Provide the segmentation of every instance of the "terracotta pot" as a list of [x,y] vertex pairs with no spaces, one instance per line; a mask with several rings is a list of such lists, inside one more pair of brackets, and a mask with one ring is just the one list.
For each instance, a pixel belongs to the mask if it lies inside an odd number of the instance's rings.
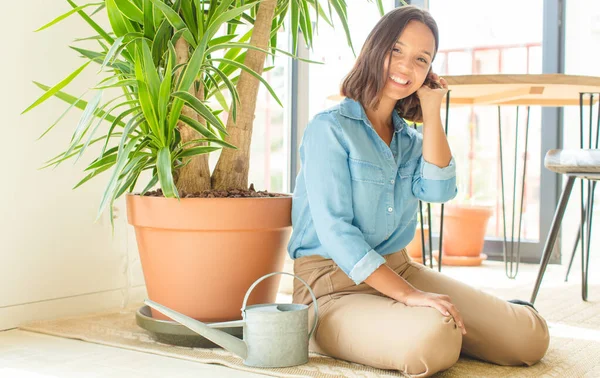
[[492,214],[492,208],[490,207],[459,205],[446,205],[444,215],[444,223],[442,249],[444,255],[450,257],[455,256],[477,258],[481,261],[479,258],[482,254],[485,234],[488,222]]
[[[244,295],[254,281],[267,273],[279,271],[283,268],[287,245],[291,231],[291,196],[271,198],[184,198],[180,200],[127,194],[127,208],[128,220],[134,227],[148,295],[150,299],[196,319],[207,322],[215,322],[241,319],[241,308]],[[275,302],[281,274],[263,281],[253,292],[248,304]],[[152,311],[152,317],[160,319],[169,319],[158,312]]]
[[[418,223],[414,236],[410,243],[406,246],[407,252],[410,258],[414,261],[421,263],[423,263],[422,255],[422,251],[421,228],[420,223]],[[425,245],[428,245],[429,232],[429,228],[425,227],[423,231],[424,236],[425,240]]]

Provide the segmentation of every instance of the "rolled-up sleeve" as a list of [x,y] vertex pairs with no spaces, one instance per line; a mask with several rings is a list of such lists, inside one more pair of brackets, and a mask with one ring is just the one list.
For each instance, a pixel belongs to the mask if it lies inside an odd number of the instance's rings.
[[441,203],[446,202],[454,198],[457,194],[456,179],[456,168],[454,158],[452,158],[448,166],[441,168],[424,160],[422,155],[419,160],[413,180],[412,185],[413,194],[419,199],[425,202],[436,203]]
[[343,271],[357,284],[361,283],[367,278],[381,265],[385,263],[385,259],[380,255],[366,242],[360,229],[353,225],[354,214],[352,202],[352,190],[347,149],[341,127],[332,114],[324,113],[314,118],[306,128],[300,148],[309,207],[319,241],[327,249],[330,256]]

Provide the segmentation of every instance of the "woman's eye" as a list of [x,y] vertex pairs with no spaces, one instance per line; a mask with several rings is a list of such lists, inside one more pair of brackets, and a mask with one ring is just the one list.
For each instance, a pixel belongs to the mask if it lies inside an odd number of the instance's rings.
[[398,48],[394,48],[391,50],[395,53],[399,53],[400,51],[400,49]]
[[426,64],[428,63],[426,59],[424,58],[419,58],[418,60]]

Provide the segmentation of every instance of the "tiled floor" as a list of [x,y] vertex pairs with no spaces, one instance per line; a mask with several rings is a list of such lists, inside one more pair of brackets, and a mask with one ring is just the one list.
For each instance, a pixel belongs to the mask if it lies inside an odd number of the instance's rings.
[[235,370],[215,365],[206,365],[188,361],[79,341],[60,338],[18,330],[0,331],[0,378],[153,378],[165,378],[169,377],[194,378],[202,377],[219,378],[260,377],[264,376]]
[[[17,330],[0,332],[0,378],[82,378],[93,377],[114,378],[203,377],[217,378],[250,377],[263,377],[265,376],[238,371],[215,365],[205,365],[188,361],[72,340],[59,338]],[[486,287],[511,288],[524,285],[532,287],[537,273],[538,265],[530,264],[522,264],[517,279],[513,280],[506,279],[503,262],[486,261],[482,267],[443,267],[443,273],[475,286],[480,286],[484,281]],[[541,290],[550,290],[552,286],[564,281],[565,266],[550,265]],[[580,278],[579,267],[574,265],[571,281],[578,282]],[[600,274],[590,274],[590,284],[600,282]],[[597,267],[600,261],[597,257],[591,263],[592,268]],[[568,329],[556,328],[555,331],[573,333]],[[600,330],[594,333],[595,338],[600,338]]]

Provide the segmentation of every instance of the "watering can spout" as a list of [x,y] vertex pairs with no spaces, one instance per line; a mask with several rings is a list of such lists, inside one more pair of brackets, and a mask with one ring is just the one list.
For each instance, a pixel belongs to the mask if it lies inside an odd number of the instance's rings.
[[[145,304],[169,317],[179,323],[202,336],[219,345],[225,349],[239,356],[244,359],[246,359],[248,354],[248,349],[245,342],[227,333],[211,327],[197,320],[177,312],[151,300],[144,300]],[[233,325],[243,325],[245,321],[237,321],[221,323],[218,325],[222,326],[228,324]]]

